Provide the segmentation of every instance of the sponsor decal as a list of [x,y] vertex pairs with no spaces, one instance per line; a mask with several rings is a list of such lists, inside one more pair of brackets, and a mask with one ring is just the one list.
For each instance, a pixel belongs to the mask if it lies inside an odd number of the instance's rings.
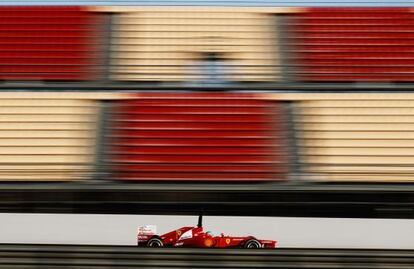
[[228,238],[225,240],[226,244],[230,244],[231,240],[232,239]]
[[138,234],[141,235],[152,235],[156,234],[156,226],[154,225],[144,225],[146,226],[142,226],[138,227]]

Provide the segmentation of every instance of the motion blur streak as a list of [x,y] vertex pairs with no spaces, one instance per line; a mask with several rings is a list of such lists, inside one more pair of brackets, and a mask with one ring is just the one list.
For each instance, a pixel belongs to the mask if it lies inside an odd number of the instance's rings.
[[[365,248],[400,249],[412,249],[414,245],[414,220],[347,219],[294,218],[244,217],[230,217],[204,216],[204,226],[210,230],[236,236],[250,234],[262,238],[277,239],[280,247],[327,248]],[[0,214],[0,221],[2,225],[0,232],[0,243],[83,244],[110,245],[135,245],[137,228],[139,225],[152,224],[157,225],[157,230],[161,233],[183,226],[189,226],[196,225],[197,217],[193,216],[110,215],[52,214]]]
[[[414,250],[363,250],[337,249],[333,250],[327,249],[281,249],[275,250],[269,249],[263,250],[253,249],[189,249],[171,248],[161,250],[157,249],[113,246],[45,245],[18,245],[0,244],[0,256],[5,255],[4,264],[0,264],[0,268],[27,268],[55,268],[56,264],[67,268],[89,268],[97,266],[101,268],[144,268],[148,269],[175,268],[282,268],[345,268],[353,269],[361,268],[361,264],[366,268],[399,269],[412,268]],[[209,265],[205,266],[207,260]]]
[[343,1],[333,0],[329,1],[325,0],[248,0],[156,0],[158,1],[150,0],[75,0],[71,1],[63,0],[15,0],[13,1],[4,1],[0,2],[0,5],[66,5],[139,5],[168,5],[166,6],[177,5],[207,6],[211,5],[218,6],[300,6],[298,7],[307,6],[332,6],[336,7],[341,6],[360,6],[364,7],[369,6],[391,6],[395,7],[406,6],[414,6],[414,0],[397,1],[395,0],[347,0]]

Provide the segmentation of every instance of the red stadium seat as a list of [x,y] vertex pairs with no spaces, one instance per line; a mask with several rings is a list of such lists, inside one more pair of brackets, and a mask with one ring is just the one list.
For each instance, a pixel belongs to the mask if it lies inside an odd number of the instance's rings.
[[409,8],[310,8],[305,12],[295,14],[292,29],[294,38],[297,69],[297,78],[304,81],[385,82],[414,82],[414,15]]
[[286,178],[287,168],[287,151],[286,134],[281,103],[257,99],[252,94],[213,94],[209,93],[189,94],[141,94],[138,99],[120,101],[116,103],[111,117],[109,139],[113,179],[142,181],[146,180],[201,181],[254,181],[282,180]]
[[79,81],[96,79],[97,49],[99,33],[97,26],[99,22],[99,13],[90,12],[81,7],[0,7],[0,80],[38,80],[45,81],[50,80]]

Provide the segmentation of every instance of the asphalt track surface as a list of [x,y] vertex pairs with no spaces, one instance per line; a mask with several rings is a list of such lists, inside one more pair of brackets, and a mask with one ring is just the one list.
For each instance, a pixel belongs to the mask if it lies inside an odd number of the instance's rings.
[[[414,219],[350,219],[328,218],[290,218],[268,217],[238,217],[204,216],[203,224],[206,231],[211,230],[217,234],[222,232],[228,235],[238,236],[251,235],[261,239],[270,239],[277,240],[280,247],[285,248],[344,248],[385,249],[414,249]],[[197,216],[183,216],[131,215],[53,214],[0,214],[0,243],[27,244],[120,245],[135,245],[137,227],[141,225],[152,224],[157,226],[158,233],[165,233],[183,226],[195,226],[197,222]]]
[[414,265],[414,250],[363,250],[329,249],[199,249],[167,248],[146,248],[111,246],[87,246],[65,245],[16,245],[0,244],[0,268],[86,268],[177,268],[278,268],[337,269],[341,268],[354,269],[379,269],[411,269]]

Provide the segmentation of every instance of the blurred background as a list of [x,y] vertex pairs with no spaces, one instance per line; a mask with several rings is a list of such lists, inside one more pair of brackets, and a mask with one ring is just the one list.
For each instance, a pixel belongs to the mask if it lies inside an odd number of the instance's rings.
[[[199,213],[206,215],[206,227],[232,235],[256,235],[261,238],[278,240],[282,252],[264,252],[267,258],[250,253],[250,268],[280,266],[281,262],[294,262],[300,269],[310,265],[309,255],[336,257],[313,263],[314,268],[339,268],[347,262],[355,269],[361,261],[385,268],[409,268],[414,266],[414,42],[414,1],[274,1],[225,0],[151,1],[63,1],[57,0],[37,1],[21,0],[0,2],[0,220],[2,227],[0,234],[0,269],[12,265],[21,268],[56,265],[77,267],[98,265],[96,253],[107,253],[104,259],[121,259],[120,264],[112,261],[104,266],[143,266],[140,259],[151,268],[164,268],[170,260],[183,259],[175,268],[200,267],[204,260],[214,259],[221,268],[241,268],[243,251],[225,252],[194,252],[210,258],[193,258],[183,250],[137,250],[134,246],[137,226],[155,223],[162,232],[194,224]],[[137,263],[124,264],[118,253],[133,253]],[[78,252],[91,261],[81,261],[67,254]],[[353,252],[347,249],[381,249],[381,252]],[[78,244],[95,245],[96,249],[82,248]],[[60,244],[51,248],[34,244]],[[366,256],[355,259],[355,253]],[[237,265],[229,264],[230,256]]]

